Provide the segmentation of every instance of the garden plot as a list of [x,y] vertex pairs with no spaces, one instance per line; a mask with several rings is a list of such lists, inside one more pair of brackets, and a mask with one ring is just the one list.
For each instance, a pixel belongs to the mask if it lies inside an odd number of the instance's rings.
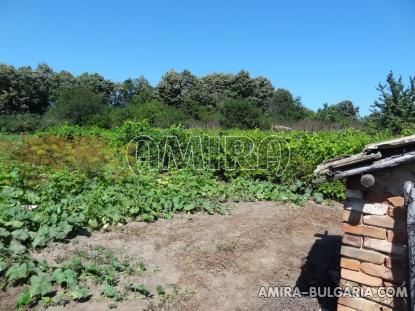
[[[59,262],[76,254],[88,259],[99,250],[118,258],[128,259],[132,267],[142,267],[138,273],[122,275],[117,286],[122,293],[129,284],[145,284],[144,290],[139,288],[119,302],[100,296],[98,287],[90,286],[92,298],[85,302],[69,302],[63,306],[49,307],[49,310],[107,310],[111,308],[122,310],[318,310],[320,306],[316,299],[306,298],[276,298],[266,299],[257,297],[260,287],[269,285],[295,286],[321,285],[336,273],[339,242],[341,208],[336,204],[331,207],[309,203],[301,207],[266,201],[236,203],[229,215],[197,213],[192,215],[180,214],[169,220],[161,219],[153,223],[135,222],[113,228],[107,232],[93,232],[73,238],[67,243],[56,243],[32,255],[38,259],[44,259],[51,263]],[[0,310],[6,310],[14,308],[17,291],[12,288],[0,295]],[[40,303],[36,308],[42,308]]]

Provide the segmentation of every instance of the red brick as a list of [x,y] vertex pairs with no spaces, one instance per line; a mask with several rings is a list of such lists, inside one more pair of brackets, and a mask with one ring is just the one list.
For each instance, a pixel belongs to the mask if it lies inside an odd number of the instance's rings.
[[402,246],[388,241],[364,237],[363,247],[379,251],[390,254],[403,255],[405,254],[405,247]]
[[343,221],[351,225],[358,225],[360,222],[361,224],[362,215],[361,213],[352,211],[344,210],[343,215]]
[[367,215],[363,217],[363,223],[367,225],[378,226],[376,227],[381,227],[398,230],[404,230],[405,226],[404,222],[400,221],[388,216]]
[[340,262],[340,266],[343,268],[345,268],[351,270],[359,271],[360,267],[360,262],[357,260],[355,260],[347,258],[341,258]]
[[388,280],[392,280],[392,271],[381,264],[380,265],[371,263],[367,263],[365,262],[361,264],[361,271],[367,274],[378,277]]
[[394,207],[403,207],[404,205],[404,198],[400,196],[395,196],[397,197],[391,197],[387,198],[387,202]]
[[357,259],[363,261],[370,262],[378,264],[384,263],[385,259],[385,255],[370,250],[360,249],[358,249],[353,247],[343,246],[341,248],[341,255],[344,256],[349,257],[353,259]]
[[362,235],[362,226],[360,225],[350,225],[346,223],[343,223],[342,226],[343,232],[348,233],[354,234],[357,235]]
[[362,246],[363,238],[358,236],[348,235],[350,234],[344,234],[342,239],[342,243],[346,245],[348,245],[360,248]]
[[406,278],[406,274],[404,270],[402,269],[394,269],[393,271],[383,265],[378,265],[370,263],[362,263],[361,266],[361,271],[372,276],[379,277],[385,280],[392,281],[398,283],[402,283]]
[[383,283],[382,279],[378,277],[371,276],[362,272],[358,271],[354,271],[342,268],[341,271],[341,278],[342,278],[353,281],[358,283],[363,284],[370,286],[381,286]]
[[399,231],[387,230],[387,240],[395,243],[405,245],[406,243],[406,232],[404,231]]
[[349,307],[357,310],[366,311],[388,311],[393,309],[391,309],[383,306],[375,302],[362,298],[339,297],[337,302],[341,305]]
[[343,231],[346,233],[354,234],[356,235],[360,235],[377,238],[382,239],[386,239],[386,230],[382,228],[368,226],[362,225],[353,226],[345,223],[343,223]]

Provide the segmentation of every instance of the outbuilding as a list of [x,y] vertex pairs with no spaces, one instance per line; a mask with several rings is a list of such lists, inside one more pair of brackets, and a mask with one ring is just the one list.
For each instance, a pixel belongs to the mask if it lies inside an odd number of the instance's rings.
[[[339,286],[343,287],[345,295],[338,299],[338,310],[414,310],[415,294],[415,203],[415,135],[402,138],[369,145],[365,147],[361,153],[327,161],[318,166],[315,172],[315,182],[319,183],[337,179],[346,179],[346,197],[343,214],[343,232],[340,265],[340,282]],[[360,287],[362,293],[361,297],[347,297],[346,293],[351,289],[355,290]],[[408,298],[397,296],[405,296],[406,291]]]

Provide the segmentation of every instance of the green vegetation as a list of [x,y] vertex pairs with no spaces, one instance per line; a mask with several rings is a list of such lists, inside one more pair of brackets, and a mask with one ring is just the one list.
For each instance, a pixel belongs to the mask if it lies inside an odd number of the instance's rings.
[[[98,74],[83,73],[77,77],[66,71],[56,72],[45,64],[40,64],[37,68],[25,67],[18,68],[0,63],[0,110],[1,130],[9,133],[28,132],[64,123],[75,125],[93,124],[105,128],[120,126],[126,120],[148,120],[152,126],[163,127],[180,124],[190,127],[217,128],[221,126],[225,128],[270,128],[270,124],[281,124],[294,126],[297,121],[305,120],[309,123],[331,123],[317,113],[303,107],[299,97],[295,97],[288,90],[277,88],[265,77],[251,77],[247,71],[241,71],[236,74],[227,74],[217,73],[199,77],[186,70],[180,73],[171,70],[164,75],[154,88],[145,78],[128,79],[120,83],[110,81]],[[235,111],[243,113],[241,121],[235,118]],[[346,122],[341,122],[342,127],[352,125]]]
[[[380,85],[381,99],[374,106],[374,114],[363,121],[358,115],[359,109],[347,100],[334,105],[326,105],[316,112],[308,110],[288,90],[277,89],[264,77],[251,78],[248,72],[242,71],[237,74],[213,74],[198,78],[187,71],[166,73],[154,88],[143,77],[114,84],[97,74],[85,74],[75,77],[67,72],[55,72],[45,64],[33,70],[29,67],[16,68],[0,64],[0,129],[2,133],[22,133],[18,134],[0,134],[0,281],[3,287],[22,286],[16,306],[22,307],[40,303],[47,305],[64,304],[70,300],[81,301],[90,298],[89,282],[100,284],[100,295],[115,302],[136,294],[148,298],[155,295],[169,297],[162,284],[153,292],[143,284],[128,283],[120,290],[120,274],[140,273],[144,268],[142,264],[119,258],[106,249],[96,248],[54,264],[33,259],[30,252],[46,247],[52,242],[62,242],[75,236],[84,230],[103,230],[135,220],[148,221],[173,217],[175,213],[228,213],[228,202],[243,200],[273,200],[301,204],[310,199],[320,203],[326,198],[344,200],[344,186],[342,182],[332,182],[316,187],[311,182],[316,165],[327,159],[358,152],[367,144],[389,138],[395,134],[412,132],[414,120],[414,81],[411,77],[409,89],[390,74],[387,79],[388,86]],[[276,133],[269,130],[274,124],[297,125],[302,123],[305,129],[318,127],[319,131],[292,131]],[[236,246],[232,244],[221,244],[216,247],[219,252],[233,252]],[[320,131],[327,126],[334,126],[338,131]],[[379,131],[381,123],[387,131]]]
[[391,71],[386,78],[387,85],[379,84],[378,89],[380,93],[379,100],[374,103],[373,108],[373,114],[368,119],[369,123],[373,128],[378,129],[387,128],[395,134],[398,134],[408,132],[412,132],[415,128],[415,78],[409,77],[409,86],[406,88],[402,81],[402,78],[396,79]]
[[359,108],[354,106],[351,101],[346,100],[334,105],[329,106],[328,104],[325,104],[322,109],[319,109],[317,113],[319,119],[324,121],[346,125],[350,124],[353,122],[358,122],[359,116]]
[[[29,251],[47,246],[51,241],[64,241],[84,228],[91,230],[106,228],[134,220],[153,221],[160,217],[171,218],[176,213],[192,213],[200,210],[209,213],[224,213],[228,211],[227,202],[242,200],[271,200],[286,201],[300,204],[313,196],[318,200],[323,196],[342,199],[343,193],[342,183],[331,183],[314,190],[310,183],[315,165],[326,159],[360,150],[367,143],[385,138],[386,136],[372,136],[360,131],[321,132],[313,133],[292,131],[278,134],[278,144],[270,147],[269,153],[281,156],[281,162],[270,163],[268,169],[260,169],[265,162],[264,153],[260,148],[260,143],[272,135],[271,131],[212,130],[188,129],[173,127],[166,129],[151,128],[146,122],[134,122],[128,121],[122,127],[112,130],[74,126],[58,126],[20,140],[4,139],[0,145],[2,152],[0,180],[0,202],[1,244],[0,263],[3,286],[28,284],[19,296],[19,306],[36,302],[49,303],[62,299],[82,300],[88,298],[88,280],[93,280],[102,286],[102,295],[118,301],[126,296],[115,289],[119,273],[124,273],[132,268],[118,261],[109,267],[93,267],[81,260],[82,264],[71,264],[77,257],[70,258],[68,263],[51,266],[44,262],[39,262],[30,257]],[[189,166],[187,157],[180,156],[183,145],[172,143],[169,155],[175,158],[175,167],[166,168],[166,162],[156,170],[148,170],[144,167],[135,167],[143,170],[138,174],[132,174],[125,157],[128,142],[138,135],[148,135],[161,145],[165,145],[167,137],[176,136],[182,144],[190,143],[194,151],[194,166]],[[219,153],[212,154],[211,165],[222,169],[197,171],[197,166],[204,164],[199,156],[211,150],[209,140],[202,140],[201,150],[196,148],[199,144],[190,138],[198,136],[203,138],[214,137],[218,140]],[[253,145],[252,157],[241,158],[241,153],[234,148],[226,149],[223,143],[229,137],[228,145],[245,138],[245,143]],[[139,286],[126,286],[131,290],[146,295]],[[259,158],[259,166],[255,169],[246,169],[255,165]],[[232,169],[224,169],[224,163],[230,164]],[[156,160],[154,152],[148,160]],[[56,295],[51,289],[60,287]],[[138,149],[139,156],[144,149]]]
[[[111,146],[123,146],[138,137],[142,136],[151,137],[152,141],[150,155],[146,145],[140,145],[137,152],[161,172],[166,170],[167,164],[164,158],[174,158],[174,164],[177,169],[203,168],[208,169],[212,175],[223,180],[232,180],[239,177],[288,185],[300,182],[305,186],[309,187],[315,167],[321,162],[338,156],[360,152],[363,147],[369,143],[386,139],[391,137],[386,133],[370,134],[364,131],[350,129],[341,131],[316,132],[294,131],[284,132],[276,134],[271,131],[252,130],[186,129],[182,127],[174,127],[163,129],[150,127],[147,122],[137,122],[127,121],[121,127],[111,130],[106,130],[93,127],[86,128],[74,126],[60,126],[51,128],[40,134],[71,138],[77,136],[100,138],[106,138]],[[274,161],[267,161],[268,156],[274,156]],[[189,163],[190,149],[194,155]],[[169,147],[166,152],[164,148],[166,142]],[[136,152],[134,143],[131,152]],[[208,166],[206,158],[210,159]],[[162,163],[161,167],[156,165]]]
[[87,88],[77,87],[74,88],[62,90],[57,99],[56,102],[47,113],[46,118],[56,119],[57,122],[73,124],[84,125],[98,118],[100,114],[104,113],[106,106],[105,106],[102,98],[91,90]]
[[83,73],[77,77],[66,71],[56,72],[46,64],[40,64],[34,69],[27,67],[16,68],[5,64],[0,64],[0,130],[9,133],[30,132],[63,123],[75,125],[93,124],[105,128],[117,127],[127,120],[148,120],[152,126],[164,128],[179,124],[189,127],[216,128],[220,127],[249,129],[258,128],[268,128],[272,125],[283,125],[302,130],[321,130],[353,128],[377,131],[387,129],[394,134],[398,134],[413,130],[415,103],[414,79],[410,77],[408,88],[404,85],[401,78],[396,79],[391,71],[387,77],[385,85],[379,83],[380,98],[374,102],[372,115],[363,118],[359,117],[359,108],[347,99],[335,104],[324,104],[322,108],[315,112],[306,108],[302,105],[300,97],[296,97],[288,90],[274,87],[266,77],[252,77],[245,70],[235,74],[214,73],[199,78],[186,69],[182,72],[170,71],[164,74],[158,84],[154,87],[142,76],[136,79],[129,79],[119,83],[108,80],[98,74]]
[[127,107],[123,107],[113,108],[108,111],[106,124],[112,127],[119,125],[135,116],[134,119],[138,121],[142,121],[146,120],[153,126],[163,128],[168,127],[172,124],[176,124],[189,125],[189,118],[187,114],[181,110],[167,105],[159,101],[154,100],[142,103],[138,102],[135,97]]
[[[132,273],[137,270],[116,257],[107,262],[103,259],[91,261],[91,256],[75,256],[55,265],[33,259],[30,255],[31,250],[43,248],[53,241],[65,241],[85,227],[89,230],[107,228],[113,225],[126,223],[134,219],[152,221],[160,217],[167,218],[173,217],[174,213],[204,211],[211,213],[226,213],[228,209],[226,202],[234,200],[248,200],[263,199],[295,202],[300,204],[311,196],[311,189],[300,190],[301,185],[280,185],[265,181],[254,180],[243,176],[235,176],[232,183],[226,183],[212,172],[196,173],[191,170],[173,170],[165,172],[155,171],[137,175],[131,173],[123,155],[132,129],[156,133],[161,130],[150,128],[144,123],[127,123],[123,128],[111,131],[89,128],[64,126],[50,129],[61,136],[52,136],[46,133],[27,137],[22,141],[4,140],[1,145],[0,198],[0,221],[1,225],[0,240],[0,275],[3,286],[20,285],[22,289],[17,302],[18,306],[30,305],[39,302],[46,305],[65,303],[69,300],[83,300],[89,297],[88,282],[100,283],[102,296],[115,300],[127,299],[126,293],[116,289],[120,273]],[[126,284],[126,291],[148,296],[145,285]],[[188,134],[183,128],[166,129],[166,134],[181,131]]]
[[269,129],[270,125],[265,118],[261,110],[257,107],[251,103],[243,100],[230,99],[223,102],[222,106],[220,109],[221,115],[222,117],[220,121],[224,128],[232,128],[249,129],[256,128]]

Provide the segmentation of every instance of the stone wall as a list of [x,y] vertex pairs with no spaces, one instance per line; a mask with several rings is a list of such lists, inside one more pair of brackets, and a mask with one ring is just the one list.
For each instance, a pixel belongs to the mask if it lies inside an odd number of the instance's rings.
[[[371,290],[373,297],[347,298],[343,297],[338,299],[338,310],[405,310],[405,301],[400,298],[386,298],[374,297],[379,287],[398,287],[404,285],[407,277],[406,260],[406,225],[405,221],[406,215],[402,193],[397,189],[403,189],[404,177],[402,180],[394,175],[389,175],[385,181],[385,172],[375,175],[376,185],[368,189],[363,188],[360,184],[360,176],[347,179],[347,198],[344,205],[343,222],[343,233],[341,252],[341,272],[340,287],[359,287],[365,290]],[[387,183],[394,183],[393,187]]]

